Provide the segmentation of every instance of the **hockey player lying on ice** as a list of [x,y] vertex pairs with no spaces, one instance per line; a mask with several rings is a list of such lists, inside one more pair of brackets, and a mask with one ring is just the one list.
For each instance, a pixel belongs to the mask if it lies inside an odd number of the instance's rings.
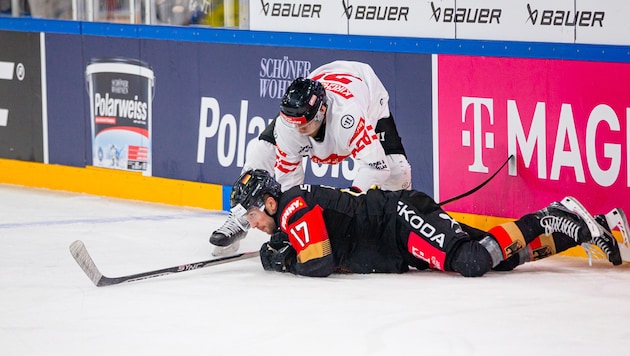
[[[279,184],[265,170],[250,170],[243,173],[234,185],[231,197],[232,213],[238,217],[245,217],[251,226],[271,235],[270,241],[263,244],[260,250],[260,256],[264,269],[308,276],[327,276],[333,273],[406,273],[410,267],[457,272],[464,276],[481,276],[490,270],[509,270],[533,259],[545,257],[584,243],[596,244],[606,253],[609,261],[616,265],[622,262],[618,245],[604,219],[592,217],[575,198],[568,197],[541,210],[524,216],[517,220],[494,227],[487,232],[472,228],[454,220],[430,197],[423,193],[412,190],[386,191],[374,189],[358,194],[349,190],[313,185],[298,185],[283,193]],[[539,256],[532,253],[533,246],[545,245],[546,254]]]

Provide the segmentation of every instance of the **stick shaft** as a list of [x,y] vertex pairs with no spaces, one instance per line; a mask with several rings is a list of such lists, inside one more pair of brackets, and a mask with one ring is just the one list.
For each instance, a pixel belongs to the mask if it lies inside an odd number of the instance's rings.
[[97,287],[113,285],[128,282],[132,282],[177,273],[185,272],[240,260],[252,258],[259,256],[259,252],[246,252],[234,255],[170,267],[118,277],[108,277],[103,275],[98,269],[82,241],[78,240],[70,244],[70,251],[72,255],[84,272],[92,281]]

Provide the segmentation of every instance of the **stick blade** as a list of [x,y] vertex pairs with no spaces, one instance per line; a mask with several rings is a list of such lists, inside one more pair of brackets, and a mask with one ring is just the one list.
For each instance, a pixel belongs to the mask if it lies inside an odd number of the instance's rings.
[[100,282],[103,278],[103,276],[96,266],[82,241],[77,240],[70,244],[69,249],[72,255],[81,268],[88,277],[96,286],[100,286]]

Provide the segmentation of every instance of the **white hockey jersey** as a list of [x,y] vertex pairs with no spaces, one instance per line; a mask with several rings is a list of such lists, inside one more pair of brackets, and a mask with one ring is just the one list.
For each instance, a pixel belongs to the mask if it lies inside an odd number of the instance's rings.
[[304,183],[304,171],[302,167],[302,156],[308,156],[313,163],[337,164],[348,158],[354,158],[357,171],[353,186],[365,191],[375,184],[380,185],[389,178],[390,172],[385,153],[374,130],[379,119],[390,116],[389,96],[383,85],[370,66],[364,63],[348,61],[336,61],[316,68],[308,77],[321,82],[326,91],[327,110],[325,124],[325,135],[322,142],[318,142],[309,136],[300,135],[298,131],[285,125],[280,117],[278,118],[274,133],[276,141],[276,157],[275,170],[276,178],[284,190]]

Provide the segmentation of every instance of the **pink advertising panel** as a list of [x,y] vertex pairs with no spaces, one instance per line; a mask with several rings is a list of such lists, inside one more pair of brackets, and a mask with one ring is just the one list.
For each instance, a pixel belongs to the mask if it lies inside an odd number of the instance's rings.
[[437,143],[436,199],[443,201],[476,186],[492,175],[512,153],[516,158],[486,186],[474,194],[444,206],[449,211],[515,218],[544,206],[567,195],[575,196],[594,214],[607,212],[614,207],[621,207],[630,212],[630,64],[555,60],[437,55],[437,115],[434,120]]

